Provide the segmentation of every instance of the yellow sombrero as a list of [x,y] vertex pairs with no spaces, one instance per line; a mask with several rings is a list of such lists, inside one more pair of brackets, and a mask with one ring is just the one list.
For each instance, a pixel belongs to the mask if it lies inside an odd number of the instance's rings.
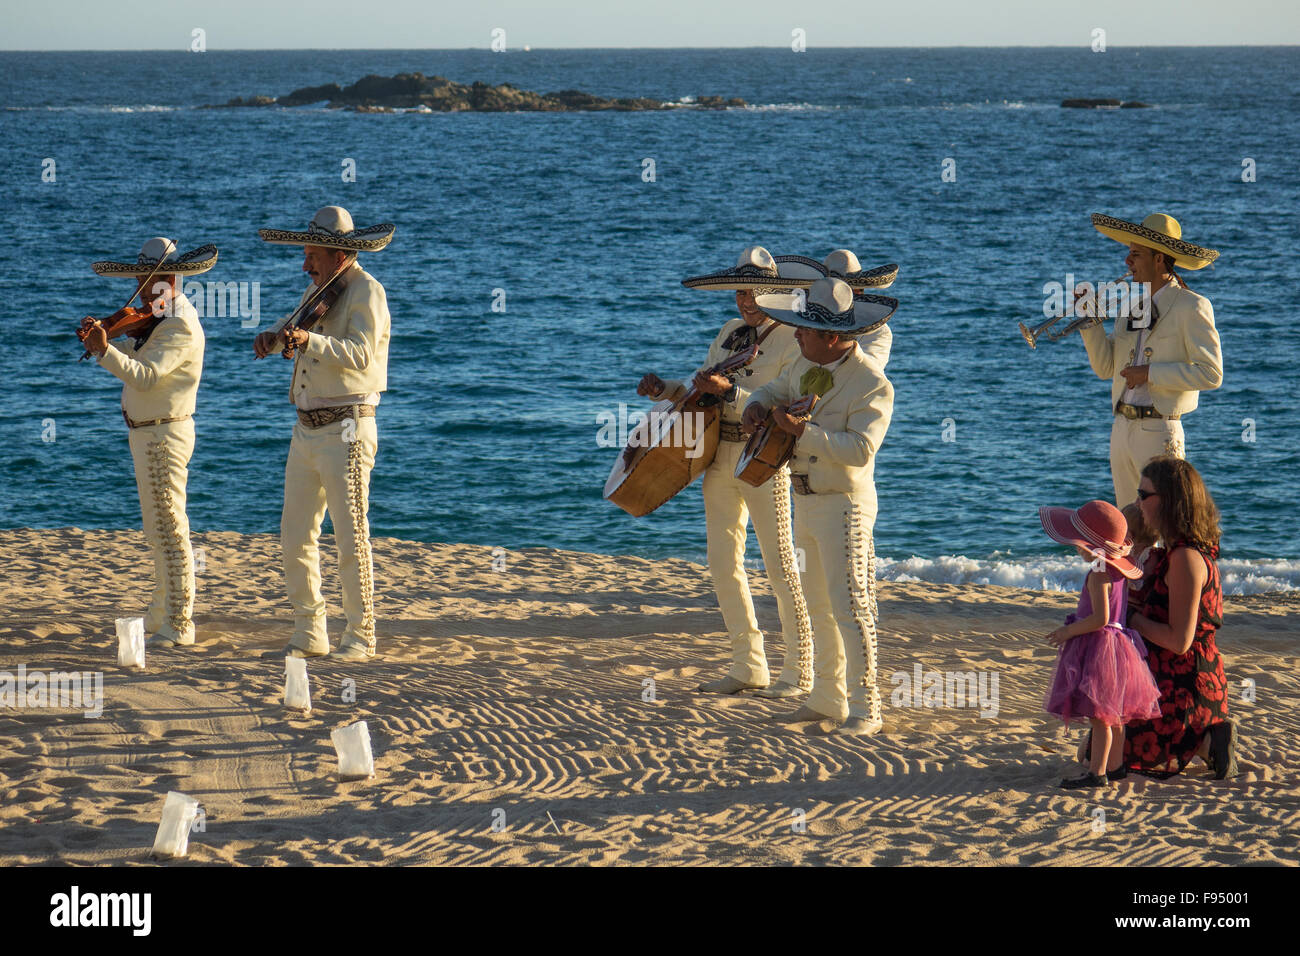
[[1092,224],[1102,234],[1126,245],[1136,243],[1172,255],[1177,266],[1191,270],[1198,270],[1212,263],[1219,255],[1218,251],[1198,246],[1183,240],[1180,224],[1171,216],[1157,213],[1147,216],[1140,225],[1098,213],[1091,215]]

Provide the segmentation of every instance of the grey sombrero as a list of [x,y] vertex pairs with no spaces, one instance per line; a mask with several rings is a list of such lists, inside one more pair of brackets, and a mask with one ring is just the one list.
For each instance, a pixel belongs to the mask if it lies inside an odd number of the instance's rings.
[[361,228],[354,228],[352,217],[346,209],[336,206],[327,206],[317,211],[306,231],[259,229],[258,233],[263,241],[275,244],[320,246],[354,252],[371,252],[381,250],[390,243],[396,227],[390,222]]
[[1092,224],[1102,234],[1124,244],[1134,243],[1166,253],[1173,257],[1177,266],[1191,270],[1198,270],[1212,263],[1219,255],[1218,251],[1198,246],[1183,240],[1180,224],[1173,217],[1158,213],[1147,216],[1140,225],[1098,213],[1091,215]]
[[762,312],[781,324],[850,336],[856,336],[875,331],[885,325],[900,304],[893,298],[869,293],[855,293],[847,283],[834,277],[825,277],[814,282],[801,303],[796,303],[796,308],[789,308],[785,301],[775,301],[776,297],[761,295],[756,297],[755,304]]
[[177,275],[187,276],[200,274],[213,268],[218,258],[216,245],[207,244],[178,256],[176,241],[163,237],[155,237],[145,241],[135,262],[123,262],[107,260],[93,262],[91,267],[95,273],[105,276],[142,277],[152,274],[156,276]]

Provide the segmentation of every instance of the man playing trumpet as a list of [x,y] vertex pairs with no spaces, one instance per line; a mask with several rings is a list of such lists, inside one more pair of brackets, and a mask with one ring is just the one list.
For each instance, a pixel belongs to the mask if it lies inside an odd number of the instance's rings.
[[[1117,318],[1114,330],[1108,335],[1100,321],[1080,329],[1093,371],[1102,379],[1112,378],[1111,406],[1114,417],[1110,440],[1110,461],[1117,507],[1135,502],[1141,469],[1154,457],[1165,454],[1185,457],[1182,417],[1197,407],[1199,391],[1217,389],[1223,381],[1221,348],[1210,300],[1190,291],[1175,271],[1175,266],[1196,270],[1214,262],[1219,252],[1182,241],[1180,224],[1171,217],[1156,213],[1137,224],[1094,213],[1092,223],[1103,234],[1130,247],[1125,261],[1136,283],[1150,290],[1150,297],[1125,318]],[[1075,308],[1091,315],[1099,315],[1097,303],[1085,293]]]

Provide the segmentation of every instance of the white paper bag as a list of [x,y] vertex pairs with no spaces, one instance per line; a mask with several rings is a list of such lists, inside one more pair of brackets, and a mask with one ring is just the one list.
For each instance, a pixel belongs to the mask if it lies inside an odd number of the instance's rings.
[[302,658],[285,657],[284,706],[289,709],[300,710],[309,713],[311,709],[309,682],[306,667],[306,660]]
[[331,736],[338,755],[340,777],[347,779],[374,776],[374,765],[368,728],[365,721],[360,721],[351,725],[334,730]]
[[115,620],[116,632],[119,641],[118,654],[118,664],[123,666],[145,668],[144,618],[140,617],[134,618],[120,618]]
[[187,853],[189,835],[196,819],[199,807],[199,801],[176,791],[170,791],[167,795],[162,812],[162,816],[152,851],[153,855],[160,858],[183,857]]

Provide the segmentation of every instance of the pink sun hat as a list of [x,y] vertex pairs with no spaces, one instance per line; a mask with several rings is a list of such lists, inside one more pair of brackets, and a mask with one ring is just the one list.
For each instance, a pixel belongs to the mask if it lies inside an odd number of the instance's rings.
[[1049,537],[1063,544],[1080,546],[1100,557],[1127,578],[1136,579],[1142,577],[1142,572],[1128,556],[1134,544],[1128,534],[1126,518],[1115,506],[1106,501],[1094,500],[1077,509],[1044,506],[1039,509],[1042,525]]

